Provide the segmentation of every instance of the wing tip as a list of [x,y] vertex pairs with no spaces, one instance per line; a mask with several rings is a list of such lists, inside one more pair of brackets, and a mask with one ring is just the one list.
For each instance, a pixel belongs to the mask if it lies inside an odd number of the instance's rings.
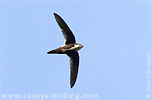
[[[53,13],[55,18],[58,23],[60,23],[58,22],[62,19],[63,20],[58,14],[54,12],[55,13]],[[60,25],[59,24],[59,26],[60,26]]]
[[58,14],[54,12],[53,14],[56,15]]
[[73,88],[74,86],[74,84],[70,84],[70,87]]
[[73,88],[76,82],[76,80],[74,81],[70,81],[70,87]]
[[54,12],[55,13],[53,13],[55,17],[60,16],[58,14]]

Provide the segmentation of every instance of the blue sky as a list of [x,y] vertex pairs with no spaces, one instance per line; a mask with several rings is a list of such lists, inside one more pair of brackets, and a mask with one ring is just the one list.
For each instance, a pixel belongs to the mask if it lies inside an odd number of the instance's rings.
[[[1,93],[47,93],[49,94],[53,92],[58,93],[81,93],[79,94],[88,93],[95,93],[99,96],[98,100],[124,100],[137,100],[141,99],[146,100],[146,91],[147,83],[146,85],[147,55],[148,50],[152,55],[151,46],[152,22],[151,18],[152,12],[152,2],[149,0],[99,0],[91,1],[83,0],[85,1],[76,0],[78,1],[54,0],[26,0],[3,0],[1,3],[1,18],[0,47],[1,45],[0,52],[1,57],[0,60],[0,71],[1,69],[0,79]],[[69,81],[70,77],[70,71],[69,58],[65,55],[46,55],[47,51],[51,50],[64,44],[64,39],[60,29],[55,20],[53,14],[54,12],[58,13],[67,23],[75,35],[77,42],[82,44],[85,46],[79,51],[80,57],[80,64],[78,77],[75,86],[71,90]]]

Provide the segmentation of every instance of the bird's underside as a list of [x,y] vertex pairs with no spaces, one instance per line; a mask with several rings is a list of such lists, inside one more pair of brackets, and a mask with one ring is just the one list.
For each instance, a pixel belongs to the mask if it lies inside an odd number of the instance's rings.
[[53,50],[49,51],[48,54],[52,54],[50,53],[55,54],[55,53],[58,54],[67,54],[67,53],[70,49],[70,48],[74,47],[74,44],[69,44],[62,46]]
[[78,73],[79,61],[79,57],[78,50],[80,50],[83,46],[80,44],[76,43],[75,37],[74,36],[72,32],[68,26],[60,16],[55,13],[54,14],[55,18],[57,22],[61,29],[65,39],[65,45],[55,49],[48,52],[46,53],[49,54],[66,54],[69,58],[70,56],[70,82],[71,88],[73,87],[76,81]]
[[53,50],[49,51],[48,54],[56,54],[54,53],[59,54],[66,54],[70,51],[76,51],[76,52],[82,48],[83,46],[80,44],[68,44],[63,46],[62,46]]

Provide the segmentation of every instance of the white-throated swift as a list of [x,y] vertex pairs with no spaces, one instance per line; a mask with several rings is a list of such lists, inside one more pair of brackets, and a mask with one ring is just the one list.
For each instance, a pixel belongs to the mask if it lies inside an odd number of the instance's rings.
[[49,54],[68,54],[66,55],[70,57],[70,84],[71,88],[73,87],[76,81],[78,73],[79,63],[79,57],[78,50],[79,50],[84,46],[78,43],[76,43],[75,37],[72,32],[68,26],[65,22],[58,14],[54,13],[54,14],[56,21],[61,29],[65,39],[65,43],[64,46],[62,46],[53,50],[52,50],[46,53]]

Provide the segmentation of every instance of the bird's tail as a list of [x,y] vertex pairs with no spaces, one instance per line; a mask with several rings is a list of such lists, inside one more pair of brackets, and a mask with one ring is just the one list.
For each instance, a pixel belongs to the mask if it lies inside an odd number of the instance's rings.
[[50,50],[52,51],[47,52],[47,54],[55,54],[59,53],[55,50]]
[[64,52],[60,49],[57,48],[57,49],[52,50],[46,53],[49,54],[66,54],[66,52]]

